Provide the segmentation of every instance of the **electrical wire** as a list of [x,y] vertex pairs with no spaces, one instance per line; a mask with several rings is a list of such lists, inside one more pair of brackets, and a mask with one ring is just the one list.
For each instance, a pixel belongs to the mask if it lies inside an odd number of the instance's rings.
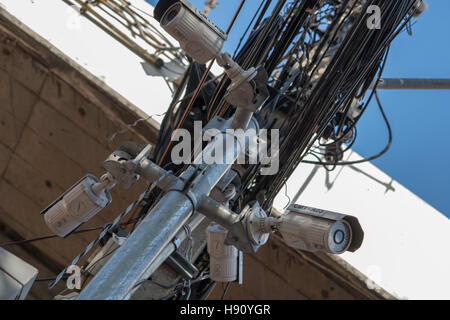
[[217,283],[218,282],[215,281],[211,282],[207,289],[202,295],[199,299],[200,300],[206,300],[209,296],[214,288],[216,287]]
[[233,54],[232,57],[235,58],[238,51],[241,45],[251,26],[255,20],[258,15],[264,4],[265,4],[270,0],[264,0],[266,1],[261,1],[261,2],[256,12],[252,18],[242,36],[239,41]]
[[[41,278],[35,279],[35,282],[40,282],[55,281],[56,279],[56,277],[52,277],[54,278]],[[67,276],[68,277],[64,277],[61,279],[66,279],[69,277]]]
[[117,136],[123,134],[129,130],[130,128],[135,127],[141,122],[144,122],[149,120],[155,117],[166,115],[167,111],[160,114],[154,114],[144,118],[141,118],[130,124],[125,125],[125,128],[118,131],[112,134],[107,140],[111,142],[114,141]]
[[84,274],[89,272],[101,261],[112,255],[113,253],[117,251],[117,249],[121,246],[119,246],[115,248],[107,253],[106,253],[101,257],[94,262],[89,268],[83,270],[82,273]]
[[[5,247],[15,245],[20,245],[29,243],[39,241],[56,238],[61,238],[61,237],[55,234],[50,234],[52,235],[48,235],[32,238],[17,241],[7,242],[0,244],[0,247]],[[104,228],[104,226],[97,226],[99,227],[87,228],[89,229],[76,230],[71,233],[66,237],[68,237],[72,235],[77,234],[89,232],[96,231],[100,230]],[[131,220],[120,224],[120,226],[123,226],[131,224],[135,222],[135,220]]]
[[[187,115],[199,93],[205,80],[209,73],[215,60],[216,59],[213,59],[208,66],[203,75],[193,95],[190,100],[188,105],[185,110],[177,126],[174,131],[176,131],[181,128],[185,120]],[[164,163],[165,158],[169,151],[173,143],[173,140],[171,139],[168,144],[161,158],[158,163],[158,165],[162,165],[163,161]]]
[[169,294],[159,299],[162,300],[166,300],[170,298],[175,296],[180,290],[184,288],[187,289],[185,294],[183,296],[183,300],[188,300],[191,294],[190,285],[206,280],[210,279],[209,274],[201,274],[196,278],[192,280],[187,281],[180,279],[176,284],[170,285],[163,284],[152,279],[144,279],[138,282],[134,285],[130,291],[134,290],[141,285],[145,283],[150,283],[155,285],[163,289],[170,290],[172,291]]
[[228,290],[231,283],[232,282],[228,282],[225,287],[224,289],[223,287],[223,293],[220,300],[224,300],[224,299],[226,295]]
[[[359,88],[366,89],[371,82],[377,66],[382,60],[383,51],[401,30],[404,26],[403,20],[408,21],[411,17],[407,15],[414,1],[407,0],[392,2],[381,2],[374,0],[366,3],[361,12],[369,5],[376,4],[382,7],[383,26],[381,30],[374,31],[367,28],[364,15],[354,16],[352,24],[348,29],[347,34],[343,39],[342,43],[327,64],[325,71],[307,98],[306,103],[300,113],[288,121],[293,124],[288,130],[288,134],[283,137],[280,153],[284,158],[280,160],[280,171],[276,177],[257,177],[257,183],[253,185],[252,190],[268,190],[267,200],[263,207],[267,208],[286,180],[311,147],[314,140],[320,137],[325,127],[341,108],[348,110],[349,104],[356,95]],[[247,193],[247,201],[253,197],[255,193]],[[296,149],[292,150],[292,145],[299,145]],[[297,90],[297,96],[300,97],[301,90]],[[350,125],[347,130],[353,130]]]
[[[115,252],[119,247],[117,247],[115,248],[98,259],[87,269],[83,270],[82,271],[83,274],[88,272],[92,270],[94,267],[96,265],[102,260],[106,258]],[[57,277],[53,277],[51,278],[41,278],[34,280],[38,282],[47,281],[54,281],[58,278]],[[66,279],[70,276],[64,276],[60,279],[62,280]]]
[[390,148],[392,144],[393,139],[393,135],[391,126],[383,108],[379,98],[376,89],[375,91],[375,95],[378,107],[385,123],[388,133],[388,140],[387,144],[383,149],[383,150],[376,154],[370,157],[359,160],[351,161],[344,161],[332,163],[325,162],[319,161],[321,162],[317,162],[306,160],[302,160],[303,163],[319,165],[328,165],[341,166],[359,164],[372,161],[384,155]]

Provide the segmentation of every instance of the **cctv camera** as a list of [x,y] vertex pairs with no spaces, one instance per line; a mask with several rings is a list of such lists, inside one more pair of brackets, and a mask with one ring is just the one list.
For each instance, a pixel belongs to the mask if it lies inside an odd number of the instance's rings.
[[286,214],[278,218],[277,228],[288,245],[295,248],[307,251],[323,251],[334,254],[340,254],[346,251],[355,252],[361,245],[364,237],[364,233],[356,217],[341,214],[325,210],[308,207],[295,204],[289,207]]
[[58,236],[64,237],[70,234],[82,224],[90,219],[98,213],[110,203],[112,199],[108,190],[114,186],[115,182],[111,175],[105,174],[99,181],[95,176],[88,174],[82,179],[69,189],[48,207],[40,213],[44,215],[44,219],[49,228]]
[[154,10],[154,17],[159,21],[162,28],[178,41],[182,49],[200,64],[204,64],[208,61],[216,57],[221,51],[224,43],[227,38],[226,34],[224,33],[189,2],[185,0],[178,1],[168,0],[160,0]]

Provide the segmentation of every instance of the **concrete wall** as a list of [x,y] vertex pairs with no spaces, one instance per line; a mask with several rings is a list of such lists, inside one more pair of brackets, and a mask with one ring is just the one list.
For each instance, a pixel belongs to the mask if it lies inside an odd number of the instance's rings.
[[[39,212],[88,172],[100,176],[104,171],[101,167],[102,162],[113,149],[123,141],[129,139],[139,142],[155,141],[158,126],[155,122],[140,123],[136,129],[119,136],[113,142],[107,141],[111,135],[144,115],[114,92],[52,48],[28,30],[16,28],[21,23],[12,20],[3,11],[0,30],[0,224],[3,228],[1,243],[11,240],[29,239],[51,233]],[[91,232],[71,236],[66,239],[54,239],[35,242],[26,246],[30,253],[23,258],[41,270],[39,277],[53,277],[79,253],[99,232]],[[146,186],[143,180],[126,192],[118,186],[112,191],[113,201],[109,207],[82,228],[101,226],[112,220],[129,205]],[[31,297],[50,297],[43,284],[32,288]],[[20,256],[24,254],[23,248],[5,247]]]

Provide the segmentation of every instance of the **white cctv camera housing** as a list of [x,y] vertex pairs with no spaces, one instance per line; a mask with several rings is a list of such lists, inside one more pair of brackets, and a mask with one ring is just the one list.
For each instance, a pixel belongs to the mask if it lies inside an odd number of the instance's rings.
[[340,214],[335,212],[294,204],[289,207],[287,213],[281,217],[278,228],[284,239],[289,246],[302,250],[314,252],[317,251],[323,251],[334,254],[340,254],[346,251],[353,252],[360,248],[364,237],[364,233],[357,218],[352,216]]
[[[40,213],[44,215],[44,219],[49,228],[57,235],[61,237],[66,237],[81,225],[89,220],[93,217],[109,204],[112,200],[111,196],[107,189],[113,185],[108,181],[104,183],[91,174],[88,174],[65,192],[49,206]],[[103,188],[105,184],[109,184],[107,188]]]
[[207,242],[207,250],[210,257],[210,274],[211,280],[219,282],[231,282],[236,280],[238,276],[238,258],[239,254],[238,249],[234,246],[225,244],[225,240],[227,236],[228,231],[215,223],[211,223],[206,230]]
[[178,41],[182,49],[195,60],[201,64],[204,64],[219,55],[222,49],[224,43],[227,38],[226,34],[224,33],[189,2],[185,0],[178,1],[168,0],[160,0],[155,8],[154,13],[155,19],[159,21],[162,28]]

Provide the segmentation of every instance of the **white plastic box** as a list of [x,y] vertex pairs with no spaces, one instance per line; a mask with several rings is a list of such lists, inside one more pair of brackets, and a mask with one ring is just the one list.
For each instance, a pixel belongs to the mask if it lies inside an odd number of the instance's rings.
[[2,248],[0,248],[0,300],[23,300],[27,295],[38,274],[38,270],[26,262]]

